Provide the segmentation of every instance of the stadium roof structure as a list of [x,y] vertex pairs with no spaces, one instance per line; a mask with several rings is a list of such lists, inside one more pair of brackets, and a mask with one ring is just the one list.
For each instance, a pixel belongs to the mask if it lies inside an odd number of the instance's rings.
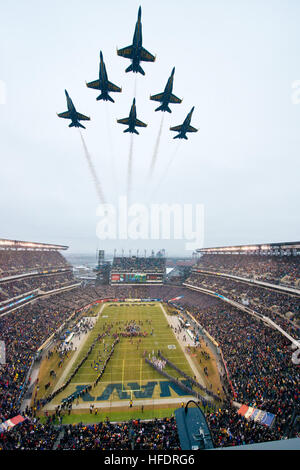
[[0,239],[0,251],[1,249],[32,250],[43,250],[48,251],[53,250],[55,251],[66,250],[69,248],[68,246],[53,244],[42,243],[23,241],[16,240]]
[[271,243],[244,245],[227,246],[217,247],[201,248],[196,250],[197,253],[206,254],[248,254],[288,254],[296,254],[300,253],[300,241],[295,242],[287,242]]

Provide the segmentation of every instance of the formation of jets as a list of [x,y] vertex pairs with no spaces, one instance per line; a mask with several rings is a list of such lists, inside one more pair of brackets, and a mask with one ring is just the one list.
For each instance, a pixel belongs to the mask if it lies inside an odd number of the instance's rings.
[[[139,73],[145,76],[145,73],[140,64],[141,61],[150,62],[155,62],[155,56],[153,55],[142,46],[142,36],[141,7],[139,7],[137,20],[131,45],[117,50],[117,55],[131,60],[131,65],[126,68],[125,72]],[[100,59],[98,79],[87,83],[86,86],[91,89],[100,90],[100,94],[95,100],[110,101],[114,103],[114,99],[108,94],[114,92],[120,93],[123,89],[109,81],[103,57],[102,51],[100,51]],[[159,107],[154,110],[171,113],[170,104],[180,104],[183,100],[172,94],[175,70],[174,66],[163,92],[155,95],[150,96],[150,100],[156,101],[161,103]],[[90,118],[80,113],[78,113],[67,91],[65,89],[68,111],[58,114],[58,117],[72,120],[69,127],[77,127],[86,128],[78,121],[90,120]],[[139,134],[135,127],[146,127],[148,125],[137,119],[136,114],[136,104],[134,97],[128,118],[118,119],[117,123],[129,126],[124,132],[134,133]],[[170,127],[170,131],[176,131],[179,133],[173,138],[187,139],[186,132],[198,132],[195,128],[190,125],[191,119],[194,110],[194,106],[186,117],[182,124],[174,127]]]

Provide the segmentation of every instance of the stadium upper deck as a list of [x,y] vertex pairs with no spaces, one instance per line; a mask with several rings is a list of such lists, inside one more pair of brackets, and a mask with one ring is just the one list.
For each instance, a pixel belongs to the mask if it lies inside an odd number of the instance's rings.
[[66,250],[68,246],[40,243],[28,242],[0,239],[0,315],[19,307],[22,304],[32,300],[38,296],[51,291],[68,287],[76,284],[73,275],[72,268],[59,251],[60,250]]
[[67,246],[42,243],[28,242],[21,241],[0,239],[0,279],[29,273],[34,274],[47,270],[62,269],[70,269],[70,266],[59,251],[68,249]]
[[253,280],[258,280],[294,288],[300,288],[300,242],[288,242],[286,243],[232,246],[200,249],[196,251],[203,256],[198,260],[197,268],[209,271],[227,274],[241,277]]

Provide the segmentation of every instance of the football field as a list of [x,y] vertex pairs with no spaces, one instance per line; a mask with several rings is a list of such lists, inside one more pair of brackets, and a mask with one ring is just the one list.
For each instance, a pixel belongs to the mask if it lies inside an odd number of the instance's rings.
[[[90,347],[94,343],[94,347],[67,387],[53,400],[52,404],[58,404],[65,398],[88,385],[92,385],[92,389],[82,397],[77,400],[76,405],[91,402],[116,401],[132,399],[136,400],[186,396],[185,392],[145,362],[145,358],[158,360],[158,350],[184,372],[193,377],[194,375],[182,349],[178,342],[169,324],[159,303],[137,303],[109,303],[104,305],[94,327],[90,332],[66,376],[66,380],[86,355]],[[185,380],[176,370],[167,365],[162,369],[176,379]],[[112,354],[106,365],[105,370],[99,382],[95,384],[96,379],[109,354]],[[118,336],[119,341],[111,352],[112,346]]]

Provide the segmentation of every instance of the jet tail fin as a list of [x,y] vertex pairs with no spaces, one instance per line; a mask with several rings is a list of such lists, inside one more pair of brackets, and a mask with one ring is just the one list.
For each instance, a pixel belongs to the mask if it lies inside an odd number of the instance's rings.
[[133,65],[132,64],[127,68],[126,68],[125,72],[127,73],[131,71],[133,71]]
[[188,140],[188,137],[186,135],[179,133],[181,134],[176,135],[173,139],[177,139],[176,138]]
[[[139,64],[138,67],[136,71],[137,72],[142,73],[140,74],[145,75],[145,73],[141,66]],[[133,64],[132,64],[124,71],[127,72],[134,71],[133,66]]]
[[114,100],[108,95],[110,94],[105,94],[101,93],[96,99],[97,101],[101,100],[108,101],[108,100],[114,103]]
[[79,122],[75,123],[72,122],[69,126],[70,127],[80,127],[84,129],[86,129],[85,126],[84,126],[80,123]]
[[164,106],[162,103],[162,105],[155,109],[155,111],[166,111],[170,113],[172,112],[170,108],[168,106]]
[[138,134],[139,136],[139,132],[135,129],[132,130],[134,131],[130,131],[130,128],[128,128],[122,132],[126,133],[129,132]]
[[141,66],[139,64],[138,68],[138,72],[142,74],[143,75],[145,75],[145,73]]
[[109,95],[107,95],[108,100],[114,103],[115,102],[113,98]]

